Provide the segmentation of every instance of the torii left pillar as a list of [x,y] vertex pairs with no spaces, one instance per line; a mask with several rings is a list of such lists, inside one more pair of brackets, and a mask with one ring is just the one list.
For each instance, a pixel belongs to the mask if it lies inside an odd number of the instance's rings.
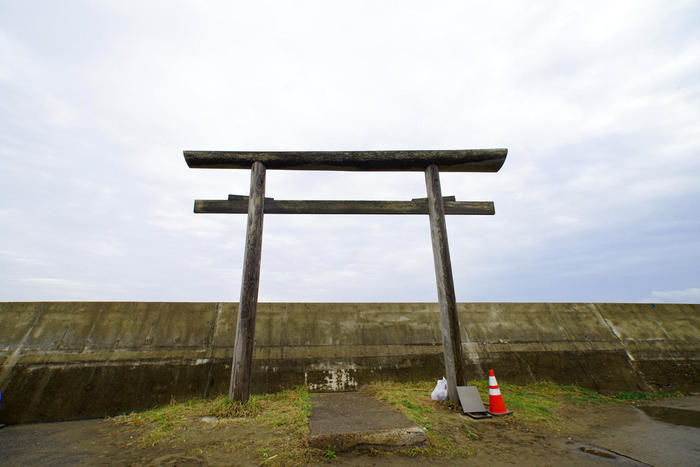
[[242,280],[237,322],[229,397],[237,401],[246,402],[249,398],[254,346],[255,323],[259,285],[264,209],[265,182],[266,168],[260,161],[252,163],[245,250],[242,272]]

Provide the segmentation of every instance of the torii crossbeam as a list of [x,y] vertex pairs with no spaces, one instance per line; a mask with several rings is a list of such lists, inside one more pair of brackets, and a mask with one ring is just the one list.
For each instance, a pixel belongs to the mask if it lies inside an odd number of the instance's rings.
[[[241,289],[229,397],[244,402],[249,399],[252,368],[256,312],[260,270],[263,218],[264,214],[429,214],[441,323],[445,367],[449,399],[458,404],[456,386],[466,384],[466,378],[445,220],[445,215],[494,215],[493,202],[457,202],[454,197],[442,197],[439,172],[497,172],[505,161],[508,149],[473,149],[464,150],[380,151],[244,152],[214,151],[183,151],[189,168],[251,169],[250,196],[230,195],[226,200],[195,200],[194,213],[247,213],[248,217]],[[265,169],[356,171],[421,171],[425,173],[427,197],[404,201],[332,201],[310,200],[277,200],[265,197]]]

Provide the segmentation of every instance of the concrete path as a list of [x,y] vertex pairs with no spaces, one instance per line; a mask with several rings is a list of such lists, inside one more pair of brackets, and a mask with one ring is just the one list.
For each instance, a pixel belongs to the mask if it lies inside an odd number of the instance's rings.
[[[623,425],[601,426],[599,431],[586,439],[588,443],[611,451],[644,464],[661,466],[666,465],[682,466],[700,465],[700,431],[698,427],[700,422],[700,395],[680,399],[649,401],[640,401],[637,405],[640,410],[631,406],[626,408],[630,415],[630,421]],[[670,410],[650,410],[645,407],[665,408]]]
[[312,411],[310,419],[310,445],[322,449],[330,448],[337,452],[366,448],[383,449],[397,449],[424,444],[426,440],[425,432],[401,413],[365,394],[351,392],[344,393],[314,394],[311,399]]
[[10,425],[0,429],[0,465],[7,466],[25,466],[30,465],[53,466],[78,465],[104,465],[114,462],[112,455],[118,447],[119,437],[115,437],[107,424],[100,419],[19,425]]

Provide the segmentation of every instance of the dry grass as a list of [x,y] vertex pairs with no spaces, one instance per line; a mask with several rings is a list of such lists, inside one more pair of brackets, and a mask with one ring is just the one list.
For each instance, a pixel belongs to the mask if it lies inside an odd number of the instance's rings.
[[[430,397],[434,383],[430,382],[404,383],[387,382],[372,384],[362,389],[377,398],[388,403],[402,412],[424,429],[429,442],[426,448],[414,448],[398,452],[404,455],[422,455],[446,457],[468,457],[478,446],[483,446],[493,434],[500,432],[557,432],[572,414],[579,413],[592,405],[614,404],[616,399],[574,386],[564,386],[551,383],[539,383],[523,385],[500,384],[506,406],[515,413],[511,416],[491,419],[487,422],[476,422],[462,415],[460,409],[447,402],[432,401]],[[477,386],[485,406],[488,407],[488,383],[484,381],[471,381],[470,385]]]
[[[308,419],[310,415],[310,405],[308,393],[304,387],[273,394],[253,395],[247,403],[243,404],[222,396],[212,400],[196,399],[180,403],[173,402],[169,405],[142,412],[137,412],[112,418],[112,423],[132,429],[134,433],[134,444],[142,449],[154,448],[168,444],[191,444],[190,452],[205,456],[213,449],[232,454],[254,454],[260,464],[277,464],[302,463],[317,454],[307,447],[308,431]],[[203,435],[216,438],[213,434],[216,430],[233,429],[247,435],[240,439],[229,436],[221,442],[210,445],[192,442],[203,429],[211,430]],[[218,421],[214,424],[202,424],[201,417],[217,417]]]
[[[294,465],[326,462],[336,454],[308,448],[309,424],[311,406],[307,388],[300,387],[275,394],[255,395],[244,405],[225,397],[208,400],[197,399],[112,418],[112,423],[134,432],[130,448],[144,450],[144,454],[151,455],[177,449],[205,460],[247,459],[256,464]],[[625,403],[619,399],[653,397],[643,392],[630,395],[606,396],[578,387],[544,383],[517,385],[502,382],[500,386],[507,407],[515,413],[511,416],[476,422],[460,414],[459,409],[446,402],[432,401],[430,397],[434,381],[411,383],[377,382],[361,389],[396,408],[425,430],[428,440],[428,446],[398,451],[398,455],[411,456],[466,457],[492,443],[502,443],[504,435],[527,443],[530,438],[559,432],[567,423],[590,408]],[[486,380],[469,383],[477,387],[486,407],[488,407],[488,388]],[[201,417],[218,417],[215,424],[202,423]]]

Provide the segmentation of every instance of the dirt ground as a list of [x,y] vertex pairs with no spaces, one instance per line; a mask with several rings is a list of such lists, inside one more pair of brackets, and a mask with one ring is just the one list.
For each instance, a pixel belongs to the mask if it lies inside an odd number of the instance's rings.
[[[700,466],[700,397],[692,396],[631,404],[607,405],[579,409],[568,407],[572,411],[566,419],[554,429],[550,427],[525,428],[507,417],[480,421],[469,420],[467,427],[479,436],[469,437],[468,442],[473,448],[468,456],[452,458],[439,458],[411,457],[388,454],[374,456],[363,453],[346,454],[326,464],[371,466],[432,464],[441,465],[508,465],[531,466],[559,465],[582,466],[617,464],[668,466]],[[653,419],[638,407],[683,408],[683,412],[669,414],[662,411],[650,411],[653,415],[677,423],[670,423]],[[676,424],[680,421],[689,425]]]
[[[654,419],[632,404],[598,404],[567,407],[570,412],[556,425],[519,423],[517,416],[475,421],[455,413],[443,430],[451,431],[464,448],[458,457],[426,457],[425,452],[377,453],[316,453],[296,463],[318,465],[416,465],[428,463],[442,465],[584,465],[618,464],[657,465],[700,465],[700,429],[698,425],[700,410],[700,396],[642,402],[637,405],[661,407],[647,410],[653,417],[664,418],[676,423],[668,423]],[[279,457],[273,451],[261,452],[255,440],[272,436],[286,436],[284,430],[247,423],[244,418],[222,419],[210,424],[198,418],[190,421],[182,435],[147,446],[142,442],[142,433],[138,427],[116,423],[111,419],[8,426],[0,429],[0,464],[5,465],[244,465],[277,464]],[[687,418],[673,418],[674,412]],[[663,413],[670,408],[671,416]]]

